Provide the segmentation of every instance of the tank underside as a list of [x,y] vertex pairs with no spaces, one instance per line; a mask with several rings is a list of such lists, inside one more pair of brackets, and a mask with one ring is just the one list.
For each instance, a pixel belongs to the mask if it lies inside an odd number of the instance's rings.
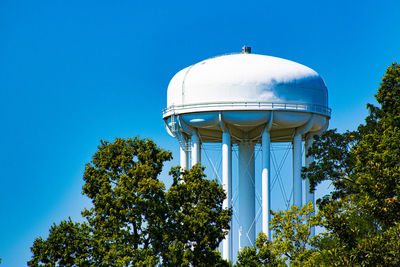
[[327,116],[310,112],[288,111],[277,110],[237,111],[220,111],[168,114],[164,118],[168,132],[175,137],[177,131],[191,137],[193,129],[199,135],[201,142],[221,143],[222,139],[223,127],[226,127],[232,135],[232,143],[239,143],[245,141],[249,141],[255,143],[260,143],[263,130],[272,118],[272,125],[270,131],[271,142],[290,142],[292,139],[296,130],[305,125],[311,123],[312,125],[307,132],[316,132],[323,128],[329,119]]

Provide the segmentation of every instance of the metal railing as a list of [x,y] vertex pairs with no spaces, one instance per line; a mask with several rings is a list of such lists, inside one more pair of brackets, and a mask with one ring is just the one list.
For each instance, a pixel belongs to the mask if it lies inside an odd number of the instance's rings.
[[294,111],[309,112],[316,113],[330,117],[331,113],[331,109],[327,107],[319,105],[313,104],[304,104],[288,103],[254,102],[215,102],[213,103],[205,103],[182,105],[174,105],[164,109],[163,112],[163,117],[167,117],[173,114],[179,114],[189,112],[213,111],[236,110],[242,110],[246,109],[251,110],[273,110]]

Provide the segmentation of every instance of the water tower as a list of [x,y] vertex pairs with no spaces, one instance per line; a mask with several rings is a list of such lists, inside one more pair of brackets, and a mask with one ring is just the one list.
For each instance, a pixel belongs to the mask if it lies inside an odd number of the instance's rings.
[[[222,184],[228,196],[223,205],[230,208],[232,204],[232,146],[238,149],[238,213],[241,235],[238,244],[233,244],[231,231],[222,244],[223,258],[232,259],[233,246],[241,247],[254,245],[256,234],[254,225],[255,211],[255,175],[262,175],[262,230],[270,237],[269,227],[271,198],[270,157],[271,142],[292,142],[293,185],[292,203],[301,207],[303,198],[301,173],[303,141],[306,148],[310,146],[313,136],[327,129],[331,111],[328,106],[327,88],[322,78],[314,70],[292,61],[270,56],[251,54],[249,47],[243,47],[242,53],[223,55],[204,60],[179,71],[172,79],[168,87],[167,108],[162,112],[166,127],[170,135],[178,139],[180,146],[180,165],[185,169],[201,162],[201,143],[222,143]],[[255,174],[254,149],[256,144],[261,146],[262,156],[262,172]],[[314,201],[314,195],[305,190],[305,202]],[[306,158],[304,163],[308,164],[314,159]],[[306,180],[306,188],[310,187]]]

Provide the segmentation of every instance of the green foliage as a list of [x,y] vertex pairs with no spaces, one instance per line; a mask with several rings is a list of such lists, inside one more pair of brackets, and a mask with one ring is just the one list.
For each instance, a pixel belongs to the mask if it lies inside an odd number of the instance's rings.
[[400,194],[400,89],[400,65],[396,64],[392,64],[387,70],[377,94],[376,98],[381,107],[380,109],[369,104],[370,114],[366,120],[366,124],[360,127],[360,131],[364,136],[354,151],[357,159],[355,170],[358,175],[354,179],[360,188],[360,193],[356,200],[363,204],[364,208],[373,215],[380,227],[384,228],[393,226],[395,223],[400,221],[400,202],[398,198]]
[[86,222],[79,224],[68,220],[52,226],[47,239],[37,238],[31,249],[33,256],[28,266],[153,266],[162,264],[164,266],[185,266],[228,265],[216,250],[228,230],[231,211],[222,209],[222,203],[225,197],[222,187],[215,181],[206,180],[203,167],[197,166],[181,174],[178,167],[171,170],[174,181],[168,192],[158,178],[164,163],[172,158],[171,153],[159,148],[150,140],[117,138],[113,143],[102,141],[91,162],[85,166],[83,193],[92,200],[92,208],[83,210],[82,214]]
[[399,248],[400,236],[398,235],[400,218],[400,83],[400,65],[394,63],[387,70],[376,97],[380,107],[368,104],[369,114],[364,125],[360,125],[356,131],[343,134],[330,131],[316,139],[308,154],[312,155],[317,159],[315,163],[305,170],[304,176],[308,177],[314,186],[324,180],[331,180],[334,187],[332,194],[319,201],[319,213],[324,219],[323,225],[328,232],[327,236],[330,241],[319,242],[319,251],[313,257],[315,264],[332,265],[383,265],[396,266],[400,265]]
[[338,197],[346,193],[347,185],[349,181],[348,178],[354,171],[354,165],[356,160],[354,154],[351,152],[353,147],[358,143],[360,137],[357,132],[347,132],[343,134],[336,133],[335,129],[324,132],[321,136],[314,136],[314,142],[311,148],[309,149],[308,154],[314,156],[314,161],[307,168],[303,168],[302,178],[309,177],[311,190],[314,191],[316,186],[322,181],[329,180],[335,185],[336,190],[332,197],[336,199]]
[[55,224],[51,226],[50,233],[47,239],[37,238],[34,242],[32,249],[33,257],[28,263],[29,266],[37,266],[41,263],[46,266],[60,266],[93,265],[92,256],[93,248],[91,231],[89,226],[84,223],[73,223],[70,218],[67,220],[63,221],[58,225]]
[[209,266],[219,262],[223,262],[219,253],[216,253],[219,243],[223,240],[229,228],[229,223],[231,216],[231,210],[223,210],[222,203],[226,196],[224,191],[216,180],[205,180],[204,167],[196,165],[189,171],[181,172],[179,167],[172,169],[170,173],[173,177],[174,181],[168,192],[166,197],[170,213],[166,235],[169,243],[167,254],[163,256],[165,262],[171,265],[175,265],[180,262],[187,266],[191,264],[195,266]]
[[308,264],[310,258],[315,251],[312,245],[320,238],[318,237],[310,238],[311,228],[321,223],[320,218],[312,215],[314,211],[311,201],[309,204],[302,206],[300,210],[297,206],[293,206],[287,211],[271,212],[273,216],[270,223],[270,228],[273,233],[272,238],[272,242],[268,241],[266,235],[262,232],[256,240],[255,247],[245,249],[239,253],[238,260],[238,266],[285,266],[287,262],[290,266],[302,266]]
[[314,253],[310,261],[313,266],[400,266],[400,224],[396,224],[396,225],[384,231],[369,233],[362,238],[357,239],[357,245],[350,249],[344,247],[334,241],[327,238],[325,241],[329,240],[331,242],[325,242],[325,247]]
[[303,205],[300,210],[297,206],[293,206],[287,211],[280,211],[276,213],[272,211],[271,212],[273,216],[270,223],[270,227],[273,232],[272,237],[273,248],[272,252],[276,254],[280,258],[294,266],[298,266],[303,264],[306,262],[313,252],[311,245],[312,240],[310,238],[311,233],[310,229],[320,223],[319,218],[311,215],[314,211],[313,205],[310,201],[307,205]]
[[164,200],[164,185],[157,178],[161,171],[165,161],[171,159],[171,153],[158,148],[153,141],[136,139],[117,139],[112,143],[102,141],[90,164],[87,164],[83,178],[85,182],[82,192],[92,200],[93,206],[90,210],[84,210],[82,214],[93,228],[94,232],[96,258],[100,259],[99,264],[109,265],[113,264],[124,265],[141,262],[152,263],[156,262],[163,240],[160,232],[166,219],[167,207]]
[[269,241],[265,233],[260,232],[258,237],[255,242],[255,246],[251,247],[245,247],[238,255],[237,261],[235,266],[241,267],[242,266],[256,267],[259,266],[285,266],[284,261],[280,259],[274,248],[273,242]]

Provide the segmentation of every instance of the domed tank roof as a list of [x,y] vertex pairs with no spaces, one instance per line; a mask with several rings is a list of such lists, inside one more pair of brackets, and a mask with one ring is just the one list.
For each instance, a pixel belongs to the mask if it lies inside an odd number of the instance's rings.
[[271,110],[281,109],[286,110],[296,110],[315,113],[330,117],[330,111],[328,104],[327,88],[323,80],[317,72],[305,66],[295,62],[275,57],[255,54],[242,54],[236,54],[224,55],[204,60],[179,71],[172,79],[168,87],[167,102],[167,108],[164,112],[164,118],[170,110],[176,114],[205,111],[226,110],[252,110],[256,109]]

